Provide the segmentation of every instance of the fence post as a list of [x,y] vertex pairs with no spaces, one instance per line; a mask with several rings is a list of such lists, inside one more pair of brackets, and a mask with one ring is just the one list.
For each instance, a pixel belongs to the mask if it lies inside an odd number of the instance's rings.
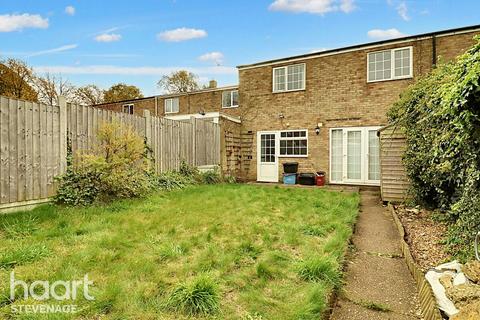
[[58,96],[59,114],[59,140],[60,146],[59,144],[60,166],[60,171],[62,174],[66,171],[67,163],[67,109],[67,105],[66,100],[64,96]]
[[147,144],[151,147],[152,147],[152,143],[151,118],[150,111],[148,110],[144,110],[143,114],[145,119],[145,136]]
[[192,165],[195,166],[196,166],[197,161],[196,160],[196,119],[194,116],[190,117],[190,118],[192,130]]

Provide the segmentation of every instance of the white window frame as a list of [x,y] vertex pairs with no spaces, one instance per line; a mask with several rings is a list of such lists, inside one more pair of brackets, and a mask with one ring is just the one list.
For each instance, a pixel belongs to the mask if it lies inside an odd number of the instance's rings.
[[[180,106],[179,103],[179,98],[177,97],[175,98],[169,98],[165,99],[164,106],[165,114],[170,114],[179,113]],[[172,111],[168,112],[167,109],[167,105],[170,101],[170,106],[172,110],[173,108],[173,101],[176,100],[178,101],[178,110],[176,111]]]
[[[284,130],[278,131],[278,157],[281,158],[308,158],[309,154],[309,143],[308,138],[309,138],[307,129],[292,129],[290,130]],[[284,141],[297,140],[306,140],[307,144],[307,154],[305,155],[282,155],[280,152],[281,146],[280,148],[280,143],[283,139]],[[301,131],[306,133],[305,137],[281,137],[282,132],[299,132]]]
[[[306,63],[299,63],[297,64],[293,64],[280,67],[273,68],[272,71],[272,92],[275,93],[289,92],[300,91],[305,90],[306,86],[306,71],[307,73],[306,67]],[[294,89],[288,89],[288,69],[289,67],[300,66],[298,65],[303,65],[304,70],[303,75],[303,86],[302,88]],[[285,71],[285,89],[283,90],[276,90],[275,73],[275,71],[280,69],[284,69]]]
[[[134,104],[126,104],[122,105],[122,112],[128,114],[134,114]],[[126,106],[128,108],[128,112],[125,111]],[[130,111],[131,109],[131,113]]]
[[[376,131],[382,127],[378,126],[367,126],[365,127],[335,127],[329,129],[329,182],[333,184],[371,185],[376,186],[380,186],[381,180],[368,180],[368,171],[369,167],[368,162],[368,143],[363,143],[366,137],[368,142],[368,131]],[[345,178],[346,176],[347,165],[346,161],[347,139],[343,138],[343,169],[342,169],[344,177],[342,181],[334,180],[332,178],[332,150],[333,141],[332,132],[335,130],[342,130],[342,134],[345,135],[349,131],[362,131],[362,178],[358,180],[349,180]]]
[[[406,79],[413,78],[413,46],[408,46],[406,47],[396,48],[385,50],[381,50],[377,51],[369,52],[366,57],[367,69],[367,83],[370,83],[388,81]],[[387,79],[375,80],[369,80],[370,69],[370,65],[369,60],[370,55],[382,52],[386,52],[390,50],[391,56],[391,77]],[[409,48],[410,54],[410,64],[409,68],[410,72],[408,75],[400,76],[395,76],[395,52],[397,51],[404,50]]]
[[[233,97],[233,93],[236,92],[237,92],[237,102],[238,102],[239,94],[238,90],[232,90],[228,91],[223,91],[222,94],[222,108],[225,109],[237,108],[239,105],[238,103],[236,104],[234,106],[233,101],[234,101]],[[223,96],[225,94],[229,94],[230,96],[230,106],[225,106],[223,105],[224,101]]]

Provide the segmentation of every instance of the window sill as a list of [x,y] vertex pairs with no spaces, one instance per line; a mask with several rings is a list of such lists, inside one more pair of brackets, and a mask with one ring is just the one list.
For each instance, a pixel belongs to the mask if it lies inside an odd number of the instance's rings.
[[389,79],[379,80],[367,80],[367,83],[373,83],[384,82],[391,81],[404,80],[413,79],[413,76],[404,76],[406,77],[401,77]]
[[176,112],[165,112],[165,114],[177,114],[180,112],[178,111]]
[[278,158],[308,158],[308,155],[278,155]]
[[306,91],[306,89],[304,88],[302,89],[289,90],[281,91],[272,91],[273,94],[287,93],[296,92],[302,91]]
[[239,107],[239,105],[234,105],[236,106],[224,107],[222,105],[222,109],[234,109]]

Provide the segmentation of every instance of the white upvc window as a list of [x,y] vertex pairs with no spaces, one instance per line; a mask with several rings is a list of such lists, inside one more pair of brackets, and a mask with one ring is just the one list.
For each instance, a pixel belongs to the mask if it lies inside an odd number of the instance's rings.
[[275,68],[273,70],[273,92],[284,92],[301,90],[305,90],[306,67],[306,63],[301,63],[303,64],[298,64]]
[[170,98],[165,100],[165,112],[166,114],[171,113],[178,113],[179,111],[179,99],[177,98]]
[[368,53],[367,58],[367,74],[368,82],[385,81],[409,78],[413,77],[413,47],[404,47],[394,49]]
[[279,157],[308,157],[308,130],[288,130],[280,132],[279,142],[280,148]]
[[233,108],[238,107],[239,103],[239,97],[238,90],[233,90],[231,91],[224,91],[222,94],[222,108]]
[[134,104],[126,104],[122,106],[123,108],[123,113],[132,114],[134,114]]

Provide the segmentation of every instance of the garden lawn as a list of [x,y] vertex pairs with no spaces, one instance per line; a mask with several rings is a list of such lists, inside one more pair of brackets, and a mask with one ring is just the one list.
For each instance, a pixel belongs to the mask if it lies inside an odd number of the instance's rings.
[[[38,302],[20,299],[13,302],[9,301],[9,279],[11,271],[15,271],[15,279],[30,282],[37,280],[82,280],[86,272],[95,285],[90,290],[96,301],[88,301],[81,297],[74,302],[79,310],[76,314],[36,315],[14,316],[15,319],[181,319],[191,316],[224,319],[319,319],[328,307],[328,297],[341,283],[340,267],[358,210],[359,194],[336,192],[319,189],[266,187],[239,184],[197,186],[175,191],[158,193],[145,199],[116,202],[110,205],[85,208],[64,208],[47,205],[31,211],[0,216],[0,318],[13,318],[11,307],[23,304],[58,304],[52,300]],[[17,296],[22,297],[22,290],[17,288]],[[71,300],[61,303],[72,304]]]

